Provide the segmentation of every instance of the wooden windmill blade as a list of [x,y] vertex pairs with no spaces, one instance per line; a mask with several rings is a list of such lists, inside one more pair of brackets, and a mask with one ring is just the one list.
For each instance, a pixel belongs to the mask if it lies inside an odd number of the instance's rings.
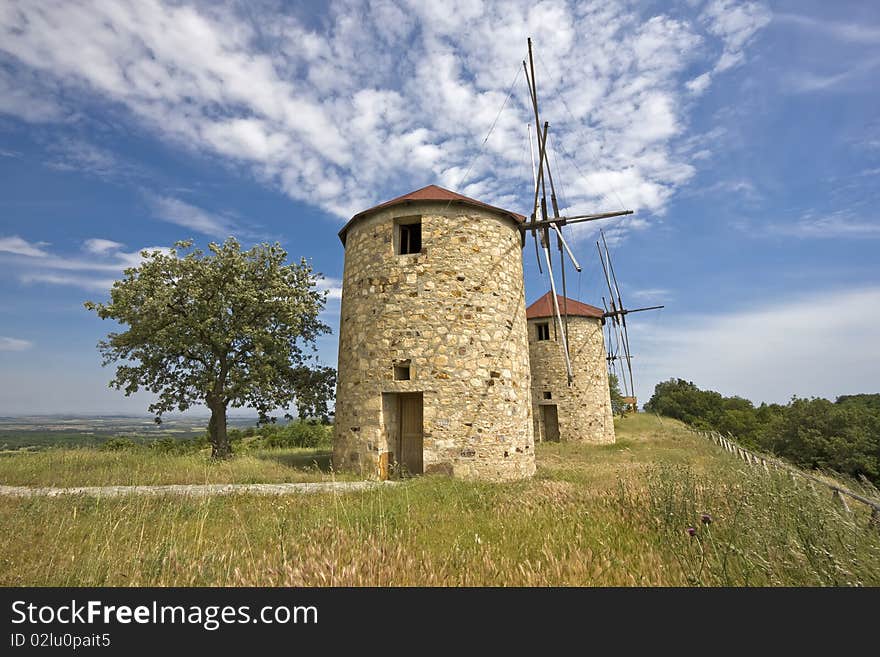
[[[533,181],[535,188],[535,204],[530,219],[533,226],[536,220],[538,185],[538,175],[536,165],[534,149],[531,132],[531,125],[527,123],[527,129],[530,153],[532,164]],[[536,260],[539,273],[543,275],[543,269],[540,260],[537,232],[533,229],[532,233],[534,242]],[[528,84],[528,72],[526,68],[526,79]],[[524,68],[526,65],[525,60],[523,62]],[[530,83],[528,88],[532,89]]]
[[[606,339],[605,340],[607,359],[608,373],[617,376],[619,381],[625,386],[626,382],[620,377],[618,371],[620,358],[619,353],[620,348],[617,333],[614,329],[613,318],[612,321],[607,321],[605,324]],[[605,297],[602,296],[603,307],[606,309],[606,315],[608,308]]]
[[611,310],[605,309],[604,318],[610,318],[619,331],[623,356],[621,360],[625,360],[626,364],[623,378],[626,388],[626,373],[629,377],[627,397],[627,403],[635,410],[636,404],[634,381],[632,366],[632,355],[630,347],[626,315],[630,313],[661,309],[666,306],[661,305],[632,309],[627,309],[622,300],[622,296],[604,232],[600,230],[601,239],[604,246],[604,253],[597,240],[597,246],[605,274],[611,300]]
[[[534,67],[531,38],[528,38],[529,65],[523,60],[525,77],[534,114],[536,129],[536,138],[538,142],[539,158],[539,166],[534,172],[534,182],[535,186],[534,193],[533,209],[530,215],[535,249],[536,260],[538,264],[539,272],[544,274],[541,266],[536,225],[540,190],[542,186],[544,149],[542,147],[541,130],[538,106],[536,82],[534,76]],[[546,212],[542,212],[542,219],[546,219]]]
[[[606,356],[606,360],[608,365],[609,373],[613,373],[613,364],[616,358],[615,348],[611,326],[611,322],[606,320],[604,327],[606,334],[605,342]],[[606,319],[608,319],[608,308],[606,300],[603,295],[602,298],[603,307],[605,310]]]
[[[548,216],[545,174],[545,169],[551,186],[551,198],[554,209],[554,220],[558,215],[558,208],[555,198],[555,191],[547,159],[546,145],[549,123],[545,121],[542,127],[539,111],[531,39],[528,39],[529,59],[528,66],[523,62],[535,119],[537,142],[539,152],[537,172],[535,176],[535,188],[531,227],[535,235],[536,247],[538,239],[537,231],[541,231],[540,239],[551,287],[555,314],[566,366],[568,385],[573,382],[573,374],[567,336],[567,318],[564,323],[559,306],[549,242],[549,227],[551,223]],[[539,196],[542,226],[540,230],[536,224]]]
[[622,331],[624,355],[629,376],[630,384],[630,389],[634,392],[634,384],[631,361],[631,354],[629,346],[628,331],[626,321],[626,314],[624,305],[622,301],[619,284],[617,280],[604,232],[600,228],[600,234],[605,250],[606,257],[613,282],[618,302],[618,308],[621,312],[620,316]]
[[[617,360],[626,360],[629,365],[629,355],[626,337],[623,331],[621,319],[622,317],[620,297],[615,292],[610,273],[610,262],[607,250],[603,253],[600,243],[596,241],[597,249],[607,287],[609,291],[609,297],[611,310],[604,314],[612,320],[611,325],[616,344],[615,365]],[[632,377],[628,380],[626,375],[627,371],[631,372],[631,368],[628,364],[625,370],[621,364],[621,375],[618,377],[624,387],[624,393],[628,396],[633,384]],[[622,352],[622,356],[618,355]]]
[[[542,192],[541,204],[542,218],[544,226],[539,229],[535,226],[535,234],[540,229],[541,233],[541,245],[544,255],[545,263],[550,281],[554,309],[565,359],[568,382],[570,386],[573,380],[573,374],[565,324],[562,318],[559,306],[551,255],[550,253],[548,220],[546,206],[546,192],[543,181],[543,171],[546,160],[546,137],[549,125],[546,121],[543,127],[543,133],[538,141],[539,151],[539,164],[537,180]],[[536,184],[535,196],[537,200],[539,190]],[[535,107],[537,118],[537,105]]]

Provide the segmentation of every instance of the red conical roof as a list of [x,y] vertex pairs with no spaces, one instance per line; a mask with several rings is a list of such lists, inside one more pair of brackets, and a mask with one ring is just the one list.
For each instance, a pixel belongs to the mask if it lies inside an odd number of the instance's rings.
[[[532,319],[550,317],[556,316],[552,300],[552,292],[549,291],[533,303],[526,310],[526,319]],[[594,306],[571,299],[567,299],[567,314],[570,316],[579,316],[603,319],[604,311]],[[559,305],[560,313],[565,314],[565,297],[556,294]]]
[[526,218],[521,215],[465,196],[433,184],[382,203],[371,208],[362,211],[353,216],[339,232],[340,239],[345,243],[345,235],[350,226],[357,220],[376,211],[393,206],[423,201],[455,202],[493,211],[506,215],[518,222],[524,222]]

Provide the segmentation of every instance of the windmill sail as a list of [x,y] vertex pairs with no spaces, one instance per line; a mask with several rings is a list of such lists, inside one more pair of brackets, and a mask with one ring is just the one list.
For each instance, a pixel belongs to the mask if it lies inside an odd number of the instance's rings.
[[[548,122],[541,122],[531,38],[528,40],[528,62],[522,62],[534,117],[536,145],[532,144],[531,127],[528,131],[534,187],[532,210],[528,221],[520,227],[523,232],[531,232],[535,243],[535,254],[539,272],[547,271],[553,300],[554,317],[563,352],[569,387],[574,381],[568,340],[567,285],[565,267],[566,255],[578,273],[583,270],[561,231],[565,225],[632,214],[631,210],[576,215],[565,217],[560,214],[555,185],[548,157]],[[625,314],[662,307],[625,310],[605,237],[600,231],[604,249],[596,242],[600,260],[609,292],[610,309],[606,304],[604,318],[612,320],[606,324],[609,335],[607,342],[609,371],[620,369],[620,379],[628,396],[634,393],[630,348]],[[563,296],[562,309],[559,304],[550,246],[551,232],[556,235]],[[548,213],[547,184],[550,188],[550,207],[553,216]],[[534,150],[537,146],[537,164]]]
[[[608,353],[609,370],[615,374],[623,386],[625,396],[634,398],[635,390],[632,366],[632,354],[630,348],[626,315],[632,313],[664,308],[663,305],[632,309],[627,309],[624,305],[619,285],[613,265],[604,232],[600,228],[601,246],[598,240],[596,244],[606,283],[609,293],[610,309],[606,304],[605,317],[611,321],[607,323],[609,335],[614,338],[614,347],[610,346],[610,341],[606,346]],[[620,360],[620,374],[617,374],[617,364]]]

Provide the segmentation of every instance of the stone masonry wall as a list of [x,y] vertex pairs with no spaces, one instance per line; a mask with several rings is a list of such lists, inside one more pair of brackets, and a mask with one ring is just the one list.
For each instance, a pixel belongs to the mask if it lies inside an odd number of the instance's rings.
[[[605,346],[601,320],[587,317],[569,316],[569,345],[574,379],[571,389],[567,384],[565,361],[554,318],[528,319],[528,333],[532,379],[532,396],[535,440],[545,439],[539,406],[544,403],[557,405],[560,440],[582,441],[601,444],[614,442],[615,438],[607,371]],[[550,322],[550,340],[538,341],[536,325],[542,322]],[[544,392],[551,392],[552,399],[544,400]]]
[[[423,392],[424,472],[444,472],[458,477],[500,480],[529,477],[535,470],[531,393],[520,234],[512,220],[487,210],[446,203],[422,202],[380,210],[353,223],[346,234],[333,457],[335,467],[377,476],[380,453],[393,451],[397,426],[396,409],[384,393]],[[393,242],[396,219],[422,216],[422,253],[396,256]],[[393,364],[410,360],[411,380],[393,380]]]

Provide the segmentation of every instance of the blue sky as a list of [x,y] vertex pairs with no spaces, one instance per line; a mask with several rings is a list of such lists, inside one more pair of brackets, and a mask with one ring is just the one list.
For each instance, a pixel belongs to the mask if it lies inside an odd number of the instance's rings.
[[[102,300],[111,281],[138,258],[138,250],[192,237],[201,245],[233,234],[246,244],[279,239],[293,258],[309,257],[331,291],[324,319],[336,329],[343,250],[335,233],[354,212],[432,182],[527,215],[530,210],[526,87],[520,72],[527,35],[536,43],[538,83],[562,198],[568,211],[636,210],[634,217],[605,222],[624,299],[630,306],[666,303],[666,310],[632,317],[630,328],[638,395],[646,401],[657,381],[675,376],[757,401],[786,401],[792,394],[825,396],[880,391],[880,271],[878,267],[880,154],[880,4],[860,2],[566,2],[430,3],[397,1],[308,3],[61,2],[9,0],[0,5],[0,414],[145,412],[147,400],[106,389],[112,372],[101,368],[95,344],[112,327],[82,309],[83,300]],[[596,225],[567,229],[585,272],[569,278],[570,296],[599,305],[603,291],[595,251]],[[531,249],[524,252],[528,303],[547,290]],[[320,340],[321,359],[336,364],[336,333]]]

